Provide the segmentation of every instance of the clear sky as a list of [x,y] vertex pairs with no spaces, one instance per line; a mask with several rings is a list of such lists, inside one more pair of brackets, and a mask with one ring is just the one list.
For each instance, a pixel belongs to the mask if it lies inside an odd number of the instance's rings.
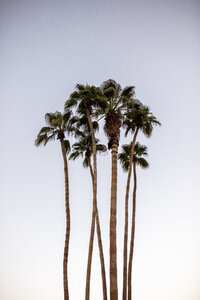
[[[62,273],[62,266],[65,226],[64,201],[64,182],[63,165],[59,143],[55,141],[44,148],[35,148],[34,143],[37,133],[44,124],[44,116],[46,112],[62,111],[64,103],[77,83],[98,85],[110,78],[114,79],[124,87],[133,83],[136,87],[136,96],[145,104],[150,106],[153,113],[162,123],[162,128],[155,128],[151,140],[146,140],[141,134],[138,140],[148,146],[150,167],[148,171],[138,170],[137,210],[133,286],[134,300],[200,300],[200,246],[199,147],[199,116],[200,106],[199,97],[200,75],[200,2],[196,0],[168,0],[164,1],[148,0],[119,1],[109,0],[98,1],[62,0],[25,1],[0,0],[0,100],[1,122],[0,203],[0,237],[1,241],[0,260],[0,300],[63,300]],[[88,170],[82,168],[81,161],[69,162],[70,180],[70,201],[72,220],[69,263],[70,300],[84,300],[85,279],[92,199],[91,181]],[[108,242],[110,187],[110,152],[98,159],[98,199],[106,261],[107,275],[108,279],[108,262],[109,246]],[[122,288],[122,271],[123,217],[126,176],[119,166],[118,179],[118,276],[120,296]],[[92,274],[91,300],[102,300],[99,261],[96,240],[95,244]],[[105,135],[100,131],[99,138],[106,143]],[[121,135],[120,144],[130,142]]]

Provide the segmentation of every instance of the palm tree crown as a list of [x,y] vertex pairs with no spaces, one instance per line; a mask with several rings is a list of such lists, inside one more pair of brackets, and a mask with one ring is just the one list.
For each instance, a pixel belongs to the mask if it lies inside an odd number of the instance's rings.
[[66,102],[65,104],[65,108],[66,110],[70,108],[76,108],[77,114],[80,115],[84,115],[86,114],[86,110],[89,109],[90,115],[93,115],[95,112],[95,108],[99,106],[99,105],[103,106],[103,101],[102,94],[100,88],[93,86],[78,84],[76,86],[76,90],[71,94],[69,98]]
[[[70,160],[74,160],[81,156],[82,157],[84,157],[83,164],[84,167],[88,167],[89,166],[88,164],[90,157],[91,159],[92,151],[92,139],[91,134],[87,135],[86,136],[83,132],[78,142],[74,143],[72,146],[73,150],[69,158]],[[101,152],[105,152],[106,150],[106,146],[102,144],[99,144],[99,141],[100,140],[96,139],[96,151],[100,153]],[[80,130],[79,133],[80,135]]]
[[[149,167],[149,164],[145,158],[141,156],[147,156],[147,148],[145,145],[141,145],[138,141],[135,145],[134,150],[133,162],[134,162],[141,167],[144,168],[144,169]],[[119,155],[118,157],[121,163],[123,169],[126,173],[129,169],[130,159],[131,149],[132,143],[128,144],[127,146],[127,144],[122,146],[122,151]]]
[[45,147],[47,143],[52,140],[55,140],[56,136],[60,141],[62,140],[64,141],[65,147],[67,154],[70,150],[70,144],[68,140],[65,140],[65,132],[69,132],[68,133],[73,131],[72,127],[70,125],[70,119],[72,114],[71,111],[67,111],[63,114],[60,112],[56,111],[55,113],[48,113],[45,115],[45,119],[48,126],[43,127],[39,132],[37,137],[35,141],[35,145],[38,146],[42,145],[42,143]]
[[126,137],[127,135],[130,131],[133,133],[138,129],[142,131],[144,135],[148,138],[151,136],[153,129],[153,125],[162,125],[150,111],[149,107],[147,106],[142,105],[142,103],[137,100],[138,101],[134,104],[136,105],[131,105],[125,114],[125,118],[123,123],[123,127],[126,129],[125,133]]
[[130,106],[132,102],[134,102],[133,98],[135,93],[134,86],[129,86],[122,89],[120,85],[115,81],[110,79],[102,83],[101,87],[102,94],[101,98],[102,100],[98,107],[99,107],[96,112],[96,116],[105,116],[105,123],[104,128],[105,132],[109,139],[108,148],[111,149],[113,143],[116,143],[118,146],[118,140],[119,140],[121,124],[122,116],[122,112],[127,110],[128,105]]

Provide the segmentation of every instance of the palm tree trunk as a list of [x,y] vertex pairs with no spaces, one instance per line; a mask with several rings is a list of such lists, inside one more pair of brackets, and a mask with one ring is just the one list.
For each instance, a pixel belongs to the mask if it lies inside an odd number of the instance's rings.
[[118,147],[116,143],[115,142],[112,146],[112,159],[111,190],[111,195],[110,216],[110,300],[118,300],[118,294],[117,275],[117,256],[116,235],[116,224],[117,202],[117,163]]
[[[107,300],[107,291],[106,276],[105,269],[104,256],[102,243],[101,234],[100,223],[99,218],[98,209],[96,206],[96,218],[97,234],[99,250],[100,259],[101,267],[102,279],[103,297],[104,300]],[[93,185],[94,183],[94,179],[93,172],[91,164],[90,159],[88,159],[89,166],[92,180]]]
[[136,168],[136,164],[134,161],[133,166],[134,181],[133,198],[132,216],[131,239],[130,244],[129,264],[128,267],[128,300],[131,300],[132,296],[132,288],[131,284],[132,278],[132,265],[133,257],[134,243],[135,229],[135,225],[136,207],[136,195],[137,183]]
[[126,189],[125,204],[125,216],[124,235],[124,241],[123,260],[123,300],[126,300],[127,298],[127,256],[128,232],[128,201],[129,197],[130,183],[133,159],[134,151],[135,144],[139,128],[137,128],[133,138],[131,150],[130,159],[129,169],[128,173]]
[[93,244],[94,239],[95,223],[95,211],[93,207],[92,218],[90,234],[89,248],[88,253],[87,271],[86,278],[86,285],[85,296],[85,300],[89,300],[90,296],[90,284],[91,266],[92,262]]
[[64,249],[63,268],[63,273],[64,293],[64,300],[69,300],[68,280],[68,257],[69,249],[70,229],[70,216],[69,197],[69,188],[68,169],[68,165],[66,156],[66,152],[64,142],[63,140],[59,140],[61,141],[61,147],[63,158],[64,164],[65,184],[65,200],[66,220],[66,225],[65,244]]
[[85,300],[89,300],[90,292],[90,284],[91,264],[92,260],[93,244],[94,236],[95,224],[95,220],[96,218],[97,229],[97,233],[98,241],[100,256],[101,266],[102,276],[102,280],[103,292],[104,300],[107,300],[107,289],[106,282],[105,269],[104,258],[102,242],[101,235],[100,225],[97,206],[97,169],[96,148],[96,141],[93,126],[90,115],[90,111],[87,107],[86,110],[86,114],[87,116],[90,129],[92,138],[93,154],[93,205],[93,209],[92,220],[90,238],[89,248],[88,259],[87,273],[86,282],[86,287]]

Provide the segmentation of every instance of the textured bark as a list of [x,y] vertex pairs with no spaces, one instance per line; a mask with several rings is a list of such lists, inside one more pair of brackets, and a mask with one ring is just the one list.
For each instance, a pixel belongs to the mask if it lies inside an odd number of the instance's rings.
[[106,280],[105,269],[104,258],[102,242],[101,235],[100,225],[97,206],[97,170],[96,149],[96,143],[93,126],[90,115],[90,111],[89,108],[86,108],[86,112],[91,133],[92,138],[93,154],[93,171],[92,173],[91,164],[90,165],[90,171],[92,175],[93,172],[93,180],[92,178],[93,184],[93,207],[92,220],[90,238],[89,248],[88,259],[87,274],[86,281],[86,285],[85,300],[89,300],[90,294],[90,285],[91,265],[92,261],[93,243],[94,239],[95,221],[96,219],[97,229],[97,233],[99,249],[101,266],[102,278],[103,294],[104,300],[107,300],[107,291]]
[[[103,297],[104,300],[107,300],[107,291],[106,276],[105,269],[104,256],[102,243],[101,234],[100,223],[99,218],[98,209],[96,206],[96,213],[95,218],[96,222],[97,234],[99,250],[100,259],[101,267],[102,279]],[[90,170],[91,178],[92,178],[92,182],[94,185],[94,177],[92,168],[90,160],[90,158],[89,157],[88,162]]]
[[125,216],[124,235],[124,241],[123,260],[123,300],[126,300],[127,298],[127,256],[128,232],[128,202],[129,198],[130,182],[131,177],[132,169],[133,158],[135,145],[138,132],[139,129],[137,128],[133,138],[130,156],[130,161],[128,173],[126,189],[125,204]]
[[117,274],[117,257],[116,236],[116,224],[117,202],[117,161],[118,147],[116,143],[115,142],[112,146],[112,173],[111,178],[112,176],[111,183],[111,194],[110,215],[110,300],[118,300],[118,295]]
[[137,183],[136,168],[136,164],[137,163],[133,162],[133,167],[134,181],[133,198],[132,215],[132,222],[131,233],[130,250],[129,257],[128,274],[128,300],[131,300],[132,296],[132,267],[133,255],[134,245],[135,229],[135,225],[136,207],[136,195]]
[[68,165],[66,156],[66,152],[63,139],[60,140],[61,144],[61,148],[63,157],[64,164],[65,184],[65,200],[66,220],[66,225],[65,244],[64,249],[63,268],[63,274],[64,292],[64,300],[69,300],[68,278],[68,257],[69,249],[70,229],[70,216],[69,197],[69,188],[68,169]]
[[101,267],[102,279],[103,297],[104,300],[107,300],[107,286],[106,279],[105,266],[104,257],[102,241],[101,234],[100,223],[99,218],[98,209],[96,209],[96,222],[97,234],[99,250],[100,259]]
[[87,271],[86,278],[86,284],[85,295],[85,299],[88,300],[90,299],[90,285],[91,267],[92,262],[93,244],[94,239],[95,223],[95,211],[93,207],[92,218],[92,220],[90,234],[89,248],[88,253]]

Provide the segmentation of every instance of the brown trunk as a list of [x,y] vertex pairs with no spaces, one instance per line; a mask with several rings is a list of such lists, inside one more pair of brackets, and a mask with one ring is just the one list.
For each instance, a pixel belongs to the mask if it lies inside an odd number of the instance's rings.
[[64,164],[65,184],[65,199],[66,219],[66,225],[65,244],[64,249],[63,268],[63,274],[64,292],[64,300],[69,300],[68,280],[68,257],[69,249],[70,229],[70,216],[69,197],[69,186],[68,171],[68,167],[65,148],[64,141],[63,139],[60,140],[61,144],[61,148],[63,157]]
[[[103,297],[104,300],[107,300],[107,291],[106,276],[105,269],[104,256],[102,242],[101,236],[100,223],[99,218],[98,209],[96,206],[96,216],[95,218],[96,222],[97,234],[99,250],[100,259],[101,267],[102,279]],[[91,175],[92,181],[93,185],[94,183],[94,179],[93,172],[90,160],[90,158],[88,158],[88,161]]]
[[99,219],[98,208],[96,211],[96,222],[97,234],[99,250],[100,259],[101,267],[102,279],[103,297],[104,300],[107,300],[107,290],[106,277],[105,268],[104,257],[102,241],[101,236],[100,222]]
[[131,284],[132,278],[132,265],[133,257],[134,243],[135,229],[135,225],[136,207],[136,193],[137,185],[136,168],[136,164],[134,160],[133,165],[134,183],[133,195],[133,199],[132,216],[132,222],[131,233],[130,250],[129,258],[128,273],[128,300],[131,300],[132,296],[132,288]]
[[86,278],[86,282],[85,299],[88,300],[89,300],[90,296],[90,284],[91,266],[92,262],[93,244],[94,239],[95,221],[95,211],[93,207],[92,218],[92,220],[90,234],[89,248],[88,253],[87,271]]
[[85,300],[89,300],[90,294],[90,282],[91,266],[92,258],[93,246],[94,236],[95,224],[95,220],[96,218],[97,229],[97,233],[98,241],[100,256],[101,266],[102,276],[102,280],[103,292],[104,300],[107,300],[107,290],[106,283],[105,268],[103,250],[101,237],[101,233],[99,219],[97,205],[97,170],[96,149],[96,143],[93,126],[90,115],[90,110],[86,107],[86,112],[91,133],[92,137],[93,153],[93,169],[94,171],[92,172],[90,163],[90,170],[91,174],[93,173],[93,207],[92,220],[90,238],[89,248],[88,259],[87,274],[86,283],[86,287]]
[[112,176],[111,183],[111,194],[110,215],[110,300],[118,300],[118,295],[117,274],[117,257],[116,236],[116,224],[117,202],[117,161],[118,147],[116,143],[115,142],[112,146],[112,173],[111,178]]
[[129,198],[130,182],[132,170],[133,157],[134,153],[135,144],[138,132],[139,129],[137,128],[133,138],[130,156],[130,161],[128,174],[127,181],[126,189],[125,204],[125,216],[124,235],[124,242],[123,261],[123,300],[126,300],[127,298],[127,256],[128,232],[128,202]]

